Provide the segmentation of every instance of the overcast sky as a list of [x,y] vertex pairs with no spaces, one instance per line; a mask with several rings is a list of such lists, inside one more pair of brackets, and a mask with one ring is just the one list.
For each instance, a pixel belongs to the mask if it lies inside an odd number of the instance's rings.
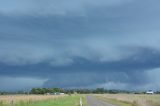
[[147,90],[150,89],[156,90],[160,89],[160,34],[160,0],[0,0],[0,90],[25,90],[34,87],[51,87],[74,88],[94,88],[101,87],[109,89]]

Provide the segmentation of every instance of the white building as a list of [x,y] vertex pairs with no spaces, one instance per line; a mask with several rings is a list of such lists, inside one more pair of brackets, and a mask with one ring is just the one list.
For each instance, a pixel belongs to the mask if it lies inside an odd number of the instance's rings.
[[60,93],[60,95],[64,95],[66,93]]

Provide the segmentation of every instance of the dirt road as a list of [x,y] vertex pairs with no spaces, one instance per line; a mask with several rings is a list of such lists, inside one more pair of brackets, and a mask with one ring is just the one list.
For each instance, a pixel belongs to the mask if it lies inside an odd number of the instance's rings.
[[88,105],[86,106],[116,106],[111,104],[110,104],[96,98],[96,97],[89,95],[87,97],[87,103]]

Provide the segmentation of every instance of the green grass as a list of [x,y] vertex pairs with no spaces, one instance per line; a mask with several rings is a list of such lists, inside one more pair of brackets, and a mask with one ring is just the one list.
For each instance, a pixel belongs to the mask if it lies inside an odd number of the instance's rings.
[[87,106],[87,104],[86,95],[81,95],[83,103],[83,106]]
[[86,100],[85,95],[71,95],[73,96],[68,96],[60,98],[49,100],[41,101],[33,102],[29,102],[21,101],[15,104],[14,106],[79,106],[79,101],[81,96],[82,97],[83,105],[84,106],[86,106]]
[[108,103],[118,106],[139,106],[135,103],[132,103],[124,101],[120,101],[115,99],[111,99],[103,97],[97,96],[98,98]]

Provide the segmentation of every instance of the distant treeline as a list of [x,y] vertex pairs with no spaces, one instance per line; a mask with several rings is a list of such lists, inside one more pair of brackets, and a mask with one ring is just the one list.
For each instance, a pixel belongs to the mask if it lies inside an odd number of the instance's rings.
[[[103,88],[91,89],[70,89],[54,88],[33,88],[29,91],[25,91],[11,92],[0,92],[1,95],[10,94],[52,94],[59,93],[72,94],[76,93],[81,94],[92,94],[90,93],[95,94],[102,94],[106,93],[111,94],[124,93],[128,93],[141,94],[145,94],[145,91],[135,91],[119,90],[108,90]],[[154,93],[159,94],[160,94],[160,92],[158,91]]]
[[126,91],[112,90],[107,90],[102,88],[92,89],[68,89],[54,88],[33,88],[30,93],[33,94],[42,94],[51,93],[62,92],[66,94],[72,94],[76,93],[81,94],[86,94],[93,93],[97,94],[108,93],[113,93],[111,94],[116,93],[122,92],[126,93],[130,93]]

